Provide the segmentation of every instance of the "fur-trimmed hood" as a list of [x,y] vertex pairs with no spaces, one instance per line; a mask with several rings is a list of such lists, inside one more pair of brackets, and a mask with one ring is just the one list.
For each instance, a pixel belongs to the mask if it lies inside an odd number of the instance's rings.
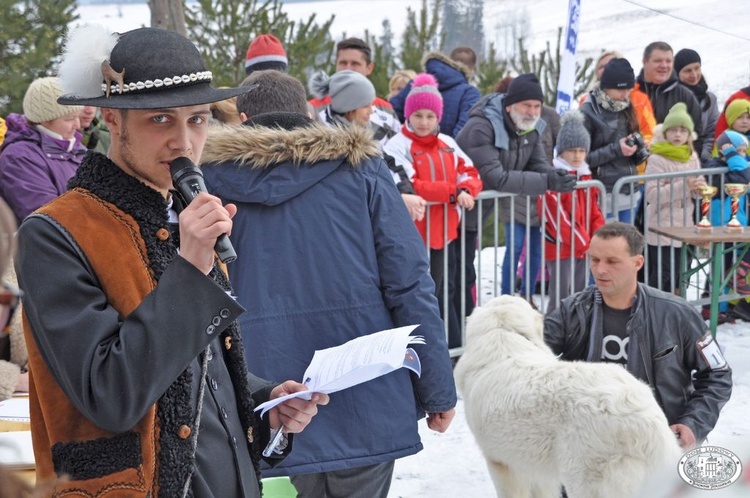
[[270,205],[279,205],[304,192],[342,167],[358,167],[366,161],[379,156],[380,152],[370,130],[357,126],[331,128],[321,122],[291,129],[262,126],[222,126],[211,130],[203,153],[202,170],[209,190],[226,201]]
[[224,125],[216,126],[209,130],[208,138],[202,156],[201,163],[234,162],[254,168],[268,168],[284,162],[300,163],[315,163],[343,158],[352,165],[357,165],[367,158],[379,155],[378,145],[374,141],[370,130],[361,126],[339,127],[330,127],[321,123],[313,123],[308,126],[288,130],[277,127]]
[[458,84],[467,83],[470,77],[470,71],[468,67],[462,63],[451,59],[443,53],[437,51],[433,51],[424,55],[422,61],[422,67],[424,71],[433,75],[438,79],[439,85],[439,89],[441,92]]

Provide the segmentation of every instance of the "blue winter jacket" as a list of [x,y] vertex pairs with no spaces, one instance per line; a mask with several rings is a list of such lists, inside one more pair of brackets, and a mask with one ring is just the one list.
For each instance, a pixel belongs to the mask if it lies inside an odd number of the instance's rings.
[[[439,124],[441,132],[455,138],[466,123],[469,117],[469,110],[481,99],[481,94],[478,89],[468,83],[466,68],[462,64],[452,60],[439,52],[432,52],[425,55],[423,62],[423,67],[426,72],[432,74],[438,81],[438,89],[443,99],[443,114]],[[404,111],[406,97],[411,88],[411,81],[398,95],[389,100],[402,123],[405,121]]]
[[264,470],[264,476],[321,472],[382,463],[422,450],[416,422],[427,412],[444,412],[455,406],[456,395],[449,355],[424,246],[369,132],[357,128],[331,128],[305,125],[288,131],[276,127],[249,126],[210,133],[204,154],[203,172],[209,191],[238,206],[230,237],[239,257],[227,270],[240,303],[248,310],[239,318],[249,369],[255,374],[275,381],[300,380],[315,351],[338,345],[356,337],[403,325],[422,324],[414,333],[425,336],[426,345],[415,347],[423,366],[421,379],[403,368],[364,384],[334,393],[303,433],[295,437],[293,452],[277,468]]

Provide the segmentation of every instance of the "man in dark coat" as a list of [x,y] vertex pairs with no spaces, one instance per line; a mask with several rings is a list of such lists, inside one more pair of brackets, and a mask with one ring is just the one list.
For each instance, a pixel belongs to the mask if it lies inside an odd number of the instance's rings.
[[[682,102],[686,104],[688,111],[695,126],[695,132],[698,138],[694,142],[694,148],[700,157],[704,157],[706,153],[710,155],[710,150],[714,144],[711,136],[707,136],[702,124],[702,114],[700,105],[694,94],[680,83],[674,70],[674,62],[673,51],[670,45],[664,42],[658,41],[651,43],[645,48],[643,56],[643,67],[636,80],[636,86],[632,92],[642,92],[647,96],[652,106],[655,119],[657,124],[662,123],[675,103]],[[704,152],[704,148],[708,148],[709,152]]]
[[[442,117],[439,123],[440,132],[455,138],[469,119],[469,111],[481,99],[481,94],[478,89],[469,83],[471,72],[463,63],[451,59],[439,52],[430,52],[423,57],[422,64],[424,71],[434,76],[438,81],[438,89],[443,99],[444,104]],[[404,109],[406,98],[411,88],[411,81],[390,101],[401,122],[405,122]]]
[[426,344],[413,346],[422,364],[421,378],[403,368],[333,396],[325,411],[295,443],[295,452],[266,475],[290,474],[301,498],[351,497],[384,498],[388,495],[395,460],[422,450],[416,422],[426,414],[428,428],[441,432],[447,429],[455,412],[456,393],[443,325],[439,313],[425,248],[369,130],[357,124],[337,129],[314,123],[305,115],[305,93],[301,83],[288,75],[268,70],[242,84],[259,84],[257,90],[239,97],[238,110],[251,118],[242,129],[223,129],[210,133],[205,152],[203,170],[208,185],[218,196],[239,206],[230,239],[243,255],[230,268],[239,300],[249,311],[241,321],[248,350],[248,361],[259,374],[271,379],[301,378],[315,350],[334,346],[354,338],[394,327],[421,324],[415,333],[423,336]]
[[[506,94],[493,93],[485,97],[471,110],[469,120],[457,138],[457,143],[472,160],[479,170],[485,189],[518,194],[514,197],[504,197],[500,199],[500,221],[505,224],[507,248],[503,264],[501,291],[504,295],[513,293],[516,267],[526,236],[527,223],[531,226],[527,256],[528,278],[522,278],[522,294],[529,296],[533,290],[534,279],[541,264],[541,237],[539,229],[539,220],[536,210],[536,196],[544,194],[548,190],[563,192],[572,190],[576,183],[575,177],[553,167],[545,155],[542,140],[546,124],[540,117],[543,99],[541,86],[536,76],[530,73],[518,76],[510,84]],[[467,214],[465,230],[477,233],[477,217],[472,216],[476,209]],[[491,210],[486,208],[483,214],[489,214]],[[472,243],[467,236],[467,243]]]
[[[24,311],[31,377],[30,413],[38,480],[48,481],[64,475],[52,494],[112,495],[139,497],[260,497],[259,461],[271,427],[299,433],[317,411],[315,403],[328,401],[326,395],[314,394],[311,401],[287,400],[262,421],[253,411],[254,404],[307,388],[295,381],[278,384],[249,375],[236,319],[244,309],[236,301],[214,251],[217,237],[231,230],[235,206],[223,206],[218,198],[202,192],[188,204],[172,188],[169,163],[180,156],[198,162],[206,139],[211,102],[237,96],[245,89],[214,89],[197,48],[179,33],[147,27],[119,35],[103,27],[87,26],[71,33],[59,72],[65,94],[58,103],[102,106],[102,116],[112,135],[108,156],[90,151],[69,184],[70,190],[25,219],[18,233],[17,277],[24,292]],[[287,437],[268,458],[277,464],[291,450],[291,439]],[[102,51],[106,52],[106,66],[101,66]],[[80,74],[101,76],[81,80]]]
[[721,410],[730,397],[732,388],[732,371],[722,354],[721,349],[699,313],[683,299],[639,283],[636,276],[644,261],[643,253],[644,238],[633,225],[612,221],[595,232],[588,251],[595,285],[563,300],[558,308],[546,317],[544,328],[545,341],[555,353],[570,361],[612,362],[621,364],[632,374],[650,386],[681,446],[685,451],[701,443],[716,424]]

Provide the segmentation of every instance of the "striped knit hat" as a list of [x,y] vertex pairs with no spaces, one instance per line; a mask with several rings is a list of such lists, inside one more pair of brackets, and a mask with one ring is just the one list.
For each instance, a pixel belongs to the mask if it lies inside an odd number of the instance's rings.
[[57,100],[63,94],[61,84],[59,78],[55,77],[43,77],[35,80],[31,83],[26,92],[22,104],[23,108],[23,112],[29,122],[34,123],[42,123],[54,120],[83,110],[83,106],[71,106],[58,104]]
[[288,60],[283,46],[279,39],[271,34],[261,34],[254,39],[250,44],[247,51],[245,66],[247,76],[254,71],[274,69],[283,72],[288,72]]
[[415,112],[422,109],[432,110],[437,116],[439,122],[441,120],[443,111],[443,100],[441,95],[438,90],[438,83],[434,76],[428,73],[419,73],[412,81],[412,85],[405,102],[404,114],[407,120]]

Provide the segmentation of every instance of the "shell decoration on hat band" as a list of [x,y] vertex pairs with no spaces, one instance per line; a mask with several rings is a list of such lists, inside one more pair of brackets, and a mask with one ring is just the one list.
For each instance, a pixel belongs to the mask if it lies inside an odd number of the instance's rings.
[[[182,85],[200,82],[212,82],[212,71],[204,71],[196,73],[191,73],[187,75],[177,75],[160,79],[132,82],[125,84],[120,81],[112,80],[102,84],[102,90],[108,98],[111,92],[125,93],[156,88]],[[124,78],[124,69],[122,73]],[[107,78],[105,74],[105,82]]]

